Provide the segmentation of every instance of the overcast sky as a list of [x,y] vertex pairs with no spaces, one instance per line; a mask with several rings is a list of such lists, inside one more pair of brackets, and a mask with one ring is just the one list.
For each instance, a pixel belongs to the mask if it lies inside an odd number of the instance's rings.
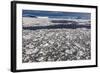
[[63,18],[72,17],[70,18],[74,17],[86,19],[90,19],[91,18],[91,14],[89,13],[84,13],[80,12],[82,13],[76,12],[67,12],[53,11],[46,11],[32,10],[23,10],[22,15],[24,16],[28,16],[26,17],[31,16],[44,16],[54,18],[65,17]]

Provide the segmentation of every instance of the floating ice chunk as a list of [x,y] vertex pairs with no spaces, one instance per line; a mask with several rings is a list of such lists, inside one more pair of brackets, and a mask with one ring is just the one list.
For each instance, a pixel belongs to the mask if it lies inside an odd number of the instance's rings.
[[73,52],[70,50],[69,50],[64,51],[68,54],[72,54]]
[[25,45],[27,46],[25,47],[34,48],[34,44],[33,46],[31,43],[29,45]]
[[27,35],[23,36],[23,39],[27,40],[31,38],[31,35]]
[[83,51],[79,51],[78,54],[80,56],[82,56],[84,54]]
[[32,54],[33,53],[33,49],[28,49],[27,51],[26,49],[26,54]]
[[42,46],[44,47],[50,45],[47,43]]
[[36,48],[34,49],[26,49],[26,54],[34,54],[38,52],[40,50]]
[[44,57],[39,57],[37,60],[42,62],[43,60],[44,62]]
[[51,40],[50,39],[49,43],[52,44],[55,42]]

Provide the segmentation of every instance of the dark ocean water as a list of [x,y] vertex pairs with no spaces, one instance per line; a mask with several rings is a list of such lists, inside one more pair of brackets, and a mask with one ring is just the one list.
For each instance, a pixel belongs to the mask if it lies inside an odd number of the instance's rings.
[[90,19],[91,17],[91,13],[84,13],[80,12],[82,13],[78,12],[67,12],[53,11],[46,11],[32,10],[23,10],[22,12],[22,16],[25,17],[34,17],[35,18],[39,16],[51,18],[65,18],[78,19]]
[[90,29],[91,28],[90,24],[89,26],[85,25],[79,25],[75,24],[67,25],[59,24],[61,25],[55,25],[43,26],[33,26],[27,27],[23,27],[24,30],[32,30],[45,29],[72,29],[83,28]]

